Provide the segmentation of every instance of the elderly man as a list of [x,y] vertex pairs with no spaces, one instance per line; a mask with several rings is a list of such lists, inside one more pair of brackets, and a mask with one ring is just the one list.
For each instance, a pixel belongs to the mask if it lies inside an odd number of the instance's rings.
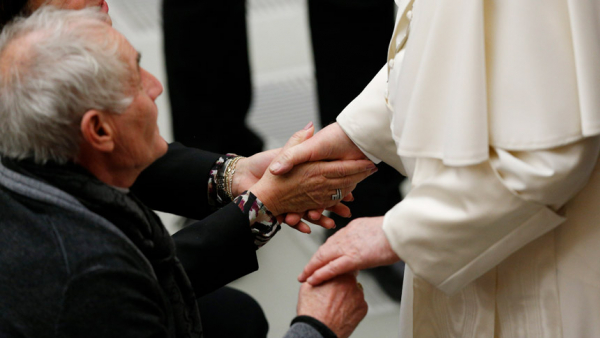
[[[278,229],[273,216],[331,206],[331,186],[341,187],[344,195],[359,181],[373,171],[370,163],[363,161],[309,165],[283,179],[267,174],[245,187],[242,181],[237,188],[249,188],[227,207],[175,238],[178,256],[183,253],[183,265],[175,254],[175,245],[158,218],[128,190],[140,172],[167,151],[167,145],[158,133],[154,100],[163,91],[160,82],[138,65],[140,56],[125,38],[107,24],[108,17],[96,10],[62,11],[47,8],[6,28],[0,37],[0,197],[2,212],[0,227],[2,251],[0,255],[0,334],[7,337],[201,337],[202,331],[195,294],[204,294],[222,283],[255,268],[256,256],[244,257]],[[300,292],[297,317],[287,337],[347,337],[366,313],[366,305],[353,275],[346,275],[323,287],[303,286]],[[311,127],[298,133],[291,143],[300,142],[312,133]],[[330,174],[341,170],[351,175],[346,177]],[[205,245],[197,244],[203,234],[208,238]],[[242,246],[233,256],[226,251]],[[223,258],[217,266],[211,257]],[[341,319],[336,313],[347,314]]]

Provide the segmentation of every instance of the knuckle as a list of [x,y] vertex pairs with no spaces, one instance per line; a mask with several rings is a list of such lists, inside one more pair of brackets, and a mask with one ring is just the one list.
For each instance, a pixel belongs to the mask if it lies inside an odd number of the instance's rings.
[[361,305],[361,309],[360,314],[363,318],[368,312],[368,305],[364,299]]
[[335,171],[339,178],[340,177],[345,177],[346,175],[346,169],[342,164],[338,164],[335,168]]
[[327,182],[327,178],[324,176],[320,175],[315,177],[315,182],[317,186],[321,186],[325,184]]
[[318,249],[313,258],[314,260],[318,262],[322,262],[324,259],[323,253],[321,249]]

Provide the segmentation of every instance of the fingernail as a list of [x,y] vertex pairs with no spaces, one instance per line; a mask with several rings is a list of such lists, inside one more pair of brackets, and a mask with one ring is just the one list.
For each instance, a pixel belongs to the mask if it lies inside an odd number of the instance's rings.
[[313,126],[313,122],[312,121],[308,123],[303,129],[303,130],[307,130],[311,128]]
[[281,163],[277,162],[273,163],[270,167],[270,170],[274,172],[277,172],[281,167]]
[[378,167],[374,164],[372,163],[368,165],[366,169],[369,170],[375,169]]
[[375,168],[374,170],[373,168],[369,175],[371,175],[377,172],[378,170],[378,168]]

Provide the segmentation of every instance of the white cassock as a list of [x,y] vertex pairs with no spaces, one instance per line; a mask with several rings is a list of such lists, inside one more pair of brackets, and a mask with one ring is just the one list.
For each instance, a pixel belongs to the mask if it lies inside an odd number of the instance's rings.
[[385,215],[383,229],[394,251],[407,263],[400,320],[401,337],[563,337],[567,338],[600,337],[600,166],[598,162],[600,143],[600,0],[396,0],[400,9],[386,65],[358,97],[338,116],[338,123],[351,139],[372,159],[385,161],[410,178],[412,189],[406,198]]

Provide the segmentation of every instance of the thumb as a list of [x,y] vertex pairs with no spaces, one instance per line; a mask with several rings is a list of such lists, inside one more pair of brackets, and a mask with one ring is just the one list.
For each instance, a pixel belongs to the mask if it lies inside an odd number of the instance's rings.
[[311,152],[310,148],[305,146],[305,144],[300,144],[290,148],[286,150],[282,150],[275,158],[272,162],[269,167],[270,172],[274,175],[282,175],[288,172],[296,165],[304,163],[309,161],[311,157]]
[[313,136],[314,132],[314,127],[313,122],[308,123],[303,129],[294,133],[286,143],[283,148],[282,151],[284,151],[305,141]]
[[311,121],[303,130],[297,132],[290,138],[281,151],[272,162],[269,168],[271,173],[275,175],[280,175],[289,172],[295,165],[306,162],[310,159],[311,154],[309,149],[305,148],[301,144],[313,136],[314,130],[314,126]]

